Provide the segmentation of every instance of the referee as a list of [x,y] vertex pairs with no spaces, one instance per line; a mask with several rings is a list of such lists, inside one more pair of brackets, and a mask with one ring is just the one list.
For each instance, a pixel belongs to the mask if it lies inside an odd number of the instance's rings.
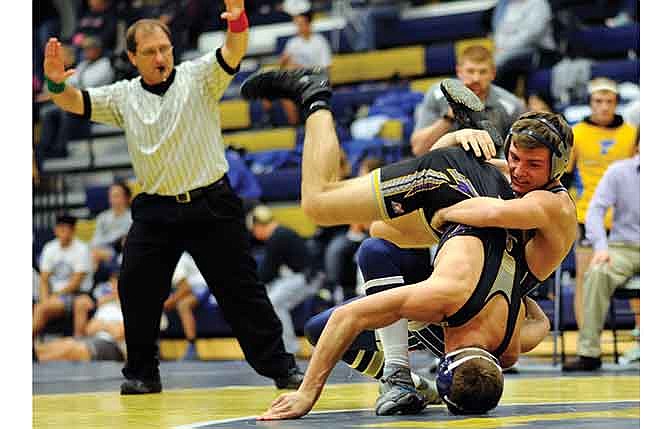
[[128,357],[123,373],[126,379],[121,386],[121,394],[157,393],[161,391],[157,343],[162,306],[170,291],[171,277],[180,256],[185,250],[192,255],[239,341],[249,363],[259,374],[272,378],[279,388],[297,388],[302,380],[302,372],[298,369],[293,355],[286,352],[282,339],[282,327],[263,286],[258,280],[243,219],[241,200],[232,191],[226,172],[229,168],[221,141],[218,101],[239,67],[248,45],[248,25],[243,0],[225,0],[226,11],[220,17],[228,21],[228,30],[223,47],[194,61],[186,61],[175,67],[169,29],[158,20],[142,19],[129,26],[126,37],[128,57],[141,76],[83,92],[63,82],[75,71],[64,69],[62,47],[56,38],[50,38],[45,50],[44,70],[52,100],[62,109],[102,123],[114,125],[124,129],[132,164],[142,190],[131,205],[133,223],[127,237],[119,281],[119,292],[124,320]]

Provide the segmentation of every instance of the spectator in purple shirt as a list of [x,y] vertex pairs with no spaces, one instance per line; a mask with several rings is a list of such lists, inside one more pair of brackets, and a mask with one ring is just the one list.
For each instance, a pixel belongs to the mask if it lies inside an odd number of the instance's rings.
[[[594,254],[589,269],[585,275],[583,309],[584,320],[579,333],[579,339],[576,359],[566,363],[563,367],[563,371],[594,371],[601,367],[600,335],[604,325],[612,295],[617,288],[623,286],[631,276],[639,274],[640,266],[640,176],[639,131],[638,127],[636,146],[637,150],[634,157],[613,163],[608,169],[599,183],[588,209],[585,226],[587,238],[593,243]],[[614,208],[614,217],[611,232],[607,238],[604,223],[605,213],[610,206]]]

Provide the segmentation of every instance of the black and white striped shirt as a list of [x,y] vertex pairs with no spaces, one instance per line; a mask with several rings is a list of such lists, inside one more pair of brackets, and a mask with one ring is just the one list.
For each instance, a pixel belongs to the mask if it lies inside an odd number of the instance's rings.
[[165,92],[159,92],[144,83],[140,77],[89,90],[84,93],[84,114],[93,121],[118,126],[124,130],[134,171],[143,191],[150,194],[175,195],[213,183],[229,170],[222,141],[219,108],[219,100],[237,70],[227,65],[218,49],[193,61],[186,61],[177,66],[164,86]]

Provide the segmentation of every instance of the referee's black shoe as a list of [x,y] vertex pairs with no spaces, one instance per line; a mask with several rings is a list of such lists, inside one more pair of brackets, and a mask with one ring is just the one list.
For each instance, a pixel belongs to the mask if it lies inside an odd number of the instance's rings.
[[291,70],[272,70],[255,72],[242,83],[240,90],[242,96],[247,99],[267,99],[272,100],[282,98],[292,99],[301,109],[306,116],[321,108],[329,108],[329,101],[332,95],[332,91],[326,71],[320,68],[304,68]]
[[483,102],[468,88],[458,79],[448,78],[442,81],[439,87],[446,98],[453,112],[455,118],[462,128],[480,129],[488,132],[496,147],[502,147],[504,142],[498,131],[490,120],[486,116],[484,112],[485,107]]
[[162,390],[162,385],[160,379],[156,380],[148,380],[132,379],[128,379],[122,383],[121,388],[121,395],[145,394],[156,393],[160,393]]
[[304,373],[297,367],[290,368],[287,376],[274,379],[276,387],[279,389],[290,389],[297,390],[300,386],[304,378]]

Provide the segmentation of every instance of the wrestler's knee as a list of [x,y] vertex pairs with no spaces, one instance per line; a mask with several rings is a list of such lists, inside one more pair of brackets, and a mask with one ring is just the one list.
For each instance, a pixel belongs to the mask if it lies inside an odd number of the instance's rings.
[[361,244],[357,252],[357,263],[366,278],[367,278],[366,273],[377,270],[381,267],[387,267],[389,262],[389,258],[392,258],[393,253],[399,248],[392,243],[386,240],[379,238],[367,238]]

